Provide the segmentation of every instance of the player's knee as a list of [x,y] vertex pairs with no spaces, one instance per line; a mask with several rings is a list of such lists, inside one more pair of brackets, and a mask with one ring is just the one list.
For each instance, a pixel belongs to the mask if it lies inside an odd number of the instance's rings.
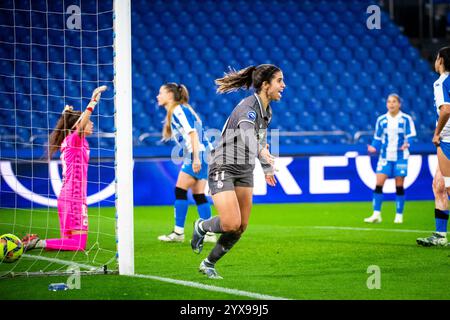
[[223,221],[222,224],[222,228],[224,232],[235,232],[239,231],[241,226],[240,221],[234,220],[230,221]]
[[240,228],[239,228],[238,232],[242,234],[243,233],[244,233],[247,228],[248,224],[241,224]]
[[177,187],[175,187],[175,196],[176,200],[187,200],[187,190]]
[[442,194],[440,193],[445,193],[445,183],[440,179],[434,179],[432,185],[434,194],[437,195]]
[[207,203],[208,203],[208,201],[205,195],[205,194],[201,193],[203,194],[193,194],[193,197],[195,201],[197,206]]
[[375,193],[379,193],[379,194],[383,193],[383,186],[381,185],[376,185],[375,189],[374,190]]
[[396,195],[402,196],[405,195],[404,187],[402,186],[396,186]]

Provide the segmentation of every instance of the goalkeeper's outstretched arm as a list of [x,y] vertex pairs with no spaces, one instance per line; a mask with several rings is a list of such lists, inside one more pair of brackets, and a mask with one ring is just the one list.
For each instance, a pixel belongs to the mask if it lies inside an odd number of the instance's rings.
[[96,106],[101,97],[102,93],[107,90],[107,86],[103,85],[95,89],[93,92],[91,100],[82,115],[81,114],[80,120],[78,124],[78,131],[81,135],[85,130],[86,126],[88,125],[90,121],[90,117]]

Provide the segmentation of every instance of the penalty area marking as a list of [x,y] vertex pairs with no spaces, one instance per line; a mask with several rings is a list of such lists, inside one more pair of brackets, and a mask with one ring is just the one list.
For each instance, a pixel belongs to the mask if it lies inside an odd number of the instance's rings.
[[[154,280],[179,285],[196,288],[204,290],[224,293],[232,295],[242,296],[262,300],[291,300],[287,298],[268,295],[234,289],[205,284],[189,281],[179,280],[175,279],[156,276],[139,274],[125,276],[129,277]],[[60,259],[24,254],[23,257],[31,259],[41,260],[65,265],[74,265],[86,269],[91,270],[95,270],[99,268],[89,265]]]

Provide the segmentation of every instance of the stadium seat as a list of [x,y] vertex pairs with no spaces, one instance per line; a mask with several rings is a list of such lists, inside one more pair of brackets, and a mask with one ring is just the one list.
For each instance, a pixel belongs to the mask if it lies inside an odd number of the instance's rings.
[[368,59],[369,55],[369,50],[365,49],[367,48],[360,47],[358,47],[354,49],[354,55],[355,59],[360,60],[358,61],[363,61]]
[[352,98],[356,100],[356,101],[360,101],[366,96],[365,93],[364,89],[363,84],[362,84],[358,82],[360,84],[355,84],[351,86],[350,90],[352,93]]
[[[228,48],[229,47],[231,49],[236,49],[240,47],[241,47],[242,43],[241,38],[235,35],[231,35],[229,38],[225,39]],[[255,36],[249,35],[248,38],[245,39],[245,43],[250,47],[254,47],[258,44],[258,40],[257,39]]]
[[348,72],[352,74],[357,75],[361,72],[361,62],[355,59],[348,59],[350,60],[346,60],[347,62],[346,66],[347,64],[346,70],[348,70]]
[[367,87],[366,86],[364,93],[365,91],[365,97],[369,99],[371,99],[371,101],[378,99],[380,97],[380,93],[379,93],[377,85],[373,84],[372,84]]
[[318,74],[312,73],[308,73],[305,78],[305,82],[313,88],[314,88],[320,84],[320,76]]
[[301,55],[301,50],[298,49],[294,47],[292,47],[286,52],[286,56],[293,61],[296,61],[301,58],[302,54]]
[[364,71],[362,71],[357,77],[358,84],[364,87],[366,87],[372,84],[372,79],[370,74]]
[[330,88],[334,87],[336,84],[338,80],[338,75],[328,69],[328,71],[322,75],[321,76],[321,80],[324,85]]
[[287,49],[288,49],[293,45],[291,39],[287,35],[283,35],[277,40],[280,48],[284,50]]
[[335,52],[332,48],[328,47],[324,47],[322,51],[321,49],[320,56],[328,65],[331,61],[333,61],[335,57]]
[[322,85],[319,85],[315,88],[314,93],[314,97],[318,99],[323,99],[327,97],[328,97],[329,91],[326,87]]
[[233,57],[233,53],[230,49],[226,48],[224,48],[219,52],[219,56],[223,62],[228,62],[232,60],[234,56]]
[[326,43],[326,39],[323,37],[319,35],[315,35],[312,39],[312,41],[311,43],[313,47],[322,49],[321,48],[325,47]]
[[[307,47],[304,51],[303,57],[310,63],[314,62],[317,58],[317,51],[312,47]],[[288,57],[291,58],[291,56]],[[294,59],[293,61],[295,61]]]
[[357,48],[364,49],[363,47],[360,47],[360,44],[359,39],[358,39],[354,36],[350,34],[345,40],[345,44],[347,48],[352,50]]
[[[366,58],[365,63],[365,68],[364,70],[368,73],[372,75],[376,74],[377,73],[379,68],[378,69],[378,64],[375,60],[370,58]],[[372,79],[373,81],[373,76]]]
[[315,26],[311,23],[303,21],[302,25],[303,25],[302,29],[302,33],[306,36],[310,38],[317,34]]

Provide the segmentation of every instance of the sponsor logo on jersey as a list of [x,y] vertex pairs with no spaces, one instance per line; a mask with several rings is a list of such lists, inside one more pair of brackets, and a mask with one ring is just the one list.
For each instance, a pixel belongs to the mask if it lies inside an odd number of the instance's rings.
[[256,118],[256,112],[254,111],[249,111],[247,114],[248,119],[253,120],[257,119]]

